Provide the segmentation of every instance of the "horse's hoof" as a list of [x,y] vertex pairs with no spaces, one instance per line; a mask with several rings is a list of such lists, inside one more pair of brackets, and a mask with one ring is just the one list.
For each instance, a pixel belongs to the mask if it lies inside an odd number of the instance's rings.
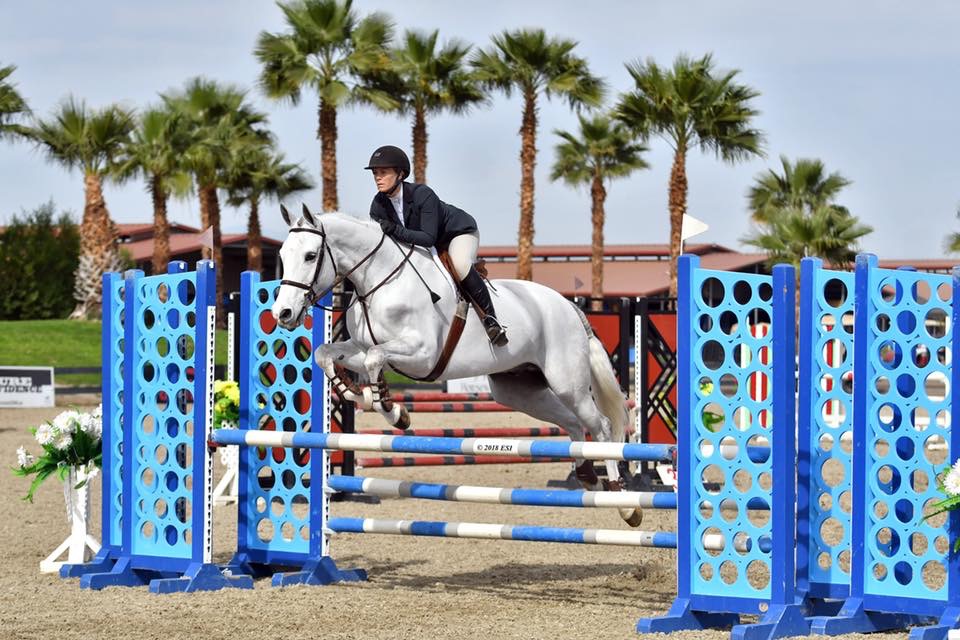
[[631,527],[635,528],[640,526],[643,520],[643,512],[641,508],[638,507],[633,509],[621,509],[620,514],[624,521]]
[[403,405],[398,405],[400,410],[400,414],[397,422],[393,425],[395,429],[405,430],[409,428],[411,424],[411,422],[409,414]]
[[373,409],[373,392],[370,386],[366,386],[362,388],[362,403],[361,405],[363,409],[368,411]]
[[587,460],[575,468],[575,474],[577,479],[586,490],[594,490],[600,484],[600,480],[597,474],[592,461]]

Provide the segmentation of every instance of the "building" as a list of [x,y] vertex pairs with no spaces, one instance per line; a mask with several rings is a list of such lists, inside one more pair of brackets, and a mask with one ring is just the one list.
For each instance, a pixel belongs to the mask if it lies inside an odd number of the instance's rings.
[[[604,249],[604,297],[609,303],[621,297],[655,297],[667,295],[669,286],[669,246],[665,244],[647,244],[625,245],[607,244]],[[550,287],[568,297],[589,297],[591,292],[591,245],[540,245],[533,249],[533,276],[535,281]],[[685,253],[698,255],[704,268],[747,273],[769,273],[765,255],[760,253],[743,253],[714,243],[687,243],[684,248]],[[150,274],[153,249],[153,223],[118,224],[121,249],[127,250],[139,268]],[[223,261],[224,291],[239,291],[241,273],[246,269],[247,238],[246,234],[223,234]],[[170,227],[171,259],[185,261],[192,266],[201,256],[201,229],[174,223]],[[485,261],[490,279],[515,278],[517,254],[515,245],[480,247],[479,256]],[[880,260],[880,267],[893,269],[908,266],[924,271],[949,274],[956,262],[950,259]],[[263,278],[280,278],[279,251],[282,241],[263,236]]]
[[[127,250],[138,267],[148,274],[152,273],[153,239],[153,223],[118,224],[120,250]],[[247,234],[222,234],[223,258],[222,264],[224,292],[239,291],[240,285],[240,274],[247,269]],[[170,223],[170,244],[171,260],[182,260],[193,266],[201,257],[202,241],[201,243],[202,230],[178,223]],[[263,256],[262,276],[269,279],[279,277],[279,251],[282,241],[263,236],[262,240]]]
[[[604,296],[607,300],[622,297],[649,297],[666,295],[669,288],[669,246],[665,244],[640,244],[636,245],[606,245],[604,251],[603,288]],[[591,245],[549,245],[535,247],[533,253],[533,276],[535,281],[550,287],[569,297],[589,297],[591,292]],[[762,254],[737,252],[717,244],[699,244],[687,243],[684,248],[686,253],[698,255],[704,268],[751,273],[768,273],[765,264],[766,256]],[[481,247],[479,254],[485,261],[490,278],[514,278],[516,271],[516,247],[510,246]]]

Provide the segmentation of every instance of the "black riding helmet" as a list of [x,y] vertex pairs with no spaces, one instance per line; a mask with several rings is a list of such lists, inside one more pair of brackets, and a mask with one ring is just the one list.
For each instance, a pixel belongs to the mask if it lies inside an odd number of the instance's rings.
[[402,180],[410,175],[410,162],[405,152],[396,146],[387,145],[380,147],[374,151],[365,170],[371,170],[375,168],[396,168],[401,174],[400,179]]

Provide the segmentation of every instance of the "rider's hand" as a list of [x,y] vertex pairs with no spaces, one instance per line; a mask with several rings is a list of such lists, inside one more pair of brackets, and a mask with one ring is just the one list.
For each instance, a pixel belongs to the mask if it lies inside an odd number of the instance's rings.
[[380,220],[380,225],[383,232],[388,235],[392,235],[396,228],[396,223],[392,220],[386,219]]

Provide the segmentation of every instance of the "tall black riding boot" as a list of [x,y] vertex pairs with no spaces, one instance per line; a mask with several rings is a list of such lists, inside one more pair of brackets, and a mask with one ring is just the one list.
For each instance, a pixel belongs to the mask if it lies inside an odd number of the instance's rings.
[[488,290],[482,278],[472,266],[467,276],[462,281],[463,289],[475,304],[482,310],[485,315],[482,320],[487,334],[491,342],[496,346],[504,346],[508,341],[505,331],[496,318],[493,304]]

